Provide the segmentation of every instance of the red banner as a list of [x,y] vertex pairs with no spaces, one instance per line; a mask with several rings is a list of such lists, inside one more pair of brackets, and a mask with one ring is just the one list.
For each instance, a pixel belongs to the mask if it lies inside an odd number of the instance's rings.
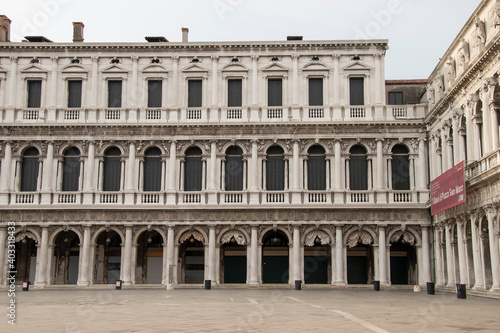
[[431,183],[431,201],[432,215],[436,214],[458,205],[464,203],[466,199],[465,178],[465,170],[464,163],[463,161],[450,169],[435,179]]

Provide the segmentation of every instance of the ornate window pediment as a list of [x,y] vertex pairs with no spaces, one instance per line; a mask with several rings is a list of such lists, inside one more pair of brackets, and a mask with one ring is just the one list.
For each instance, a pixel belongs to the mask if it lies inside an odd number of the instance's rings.
[[101,73],[110,74],[127,74],[130,72],[126,70],[122,67],[114,64],[112,65],[107,67],[101,70]]
[[193,64],[183,69],[182,72],[187,74],[192,73],[207,73],[208,71],[207,69],[197,64]]
[[329,71],[329,68],[326,66],[322,64],[316,62],[312,62],[305,65],[302,70],[305,71]]
[[262,71],[267,72],[288,72],[289,70],[289,69],[279,64],[275,63],[272,64],[263,68]]
[[167,74],[168,72],[168,71],[164,66],[156,64],[152,64],[143,68],[141,71],[146,74]]
[[236,73],[246,72],[244,73],[248,72],[248,67],[247,69],[244,65],[236,63],[232,63],[227,65],[221,70],[225,73],[231,73],[238,72]]
[[79,65],[73,64],[63,67],[62,72],[64,74],[76,74],[74,73],[83,74],[87,74],[88,72],[85,68]]
[[368,71],[372,69],[371,67],[359,61],[354,61],[356,62],[351,63],[343,68],[344,71],[364,71],[362,70]]
[[38,78],[46,79],[47,77],[48,71],[40,66],[35,64],[33,64],[24,68],[20,71],[23,77]]

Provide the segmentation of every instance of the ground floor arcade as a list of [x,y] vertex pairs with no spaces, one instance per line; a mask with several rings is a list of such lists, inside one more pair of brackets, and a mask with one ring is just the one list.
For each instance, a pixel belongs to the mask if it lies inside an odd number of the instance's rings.
[[[432,280],[431,267],[431,230],[425,220],[406,222],[392,220],[351,222],[347,221],[278,221],[279,212],[275,212],[272,221],[199,221],[158,222],[126,221],[119,223],[112,221],[93,221],[43,224],[32,222],[16,222],[15,242],[17,282],[30,281],[37,286],[65,284],[87,285],[113,283],[117,280],[123,280],[125,284],[178,284],[203,283],[206,279],[218,284],[244,284],[255,285],[271,283],[293,284],[297,279],[306,284],[369,284],[378,279],[383,285],[398,284],[424,284]],[[0,227],[0,249],[5,252],[7,228]],[[8,267],[6,262],[2,262],[2,275],[5,279]],[[405,216],[425,216],[418,211]]]

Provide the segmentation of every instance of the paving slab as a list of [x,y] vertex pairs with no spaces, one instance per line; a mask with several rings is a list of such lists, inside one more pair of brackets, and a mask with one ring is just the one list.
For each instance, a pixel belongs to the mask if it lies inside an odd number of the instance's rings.
[[409,290],[383,290],[378,292],[368,289],[310,289],[298,291],[287,289],[180,289],[170,290],[149,288],[143,289],[134,288],[121,290],[107,289],[34,289],[27,292],[17,291],[15,296],[16,306],[16,326],[8,325],[7,306],[10,299],[6,290],[0,290],[5,315],[0,323],[0,332],[63,332],[67,333],[102,332],[349,332],[363,333],[376,332],[500,332],[500,300],[468,295],[466,300],[459,299],[453,294],[439,292],[435,295],[428,295],[424,292],[416,293]]

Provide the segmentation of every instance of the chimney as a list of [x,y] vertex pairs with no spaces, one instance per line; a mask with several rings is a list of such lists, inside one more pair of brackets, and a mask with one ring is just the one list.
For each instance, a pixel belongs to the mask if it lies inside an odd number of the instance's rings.
[[4,15],[0,15],[0,42],[10,42],[10,27],[11,21],[8,17]]
[[81,22],[73,22],[73,42],[83,42],[84,40],[84,35],[83,37],[84,29],[84,24]]
[[183,27],[182,30],[182,41],[183,43],[187,43],[188,41],[188,37],[189,29]]

